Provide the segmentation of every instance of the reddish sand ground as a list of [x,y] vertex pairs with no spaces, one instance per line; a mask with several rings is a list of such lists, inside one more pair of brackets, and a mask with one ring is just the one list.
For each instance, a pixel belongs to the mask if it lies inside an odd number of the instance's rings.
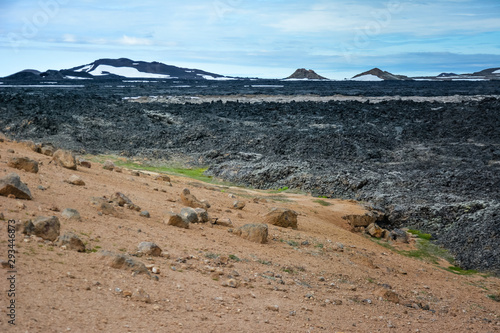
[[[92,168],[73,171],[56,166],[49,157],[32,152],[20,143],[4,142],[0,144],[0,178],[11,172],[17,172],[33,193],[33,201],[0,197],[0,211],[6,218],[0,222],[0,259],[7,260],[7,220],[13,219],[17,221],[55,215],[61,220],[61,234],[72,230],[84,241],[88,250],[135,254],[139,242],[152,241],[163,249],[163,257],[140,257],[135,259],[161,268],[157,279],[109,267],[97,252],[79,253],[16,234],[16,327],[8,324],[8,269],[1,269],[0,332],[333,332],[500,332],[500,303],[486,297],[500,293],[500,280],[483,274],[456,275],[437,265],[410,258],[391,251],[360,234],[352,233],[342,215],[363,214],[365,210],[355,202],[323,199],[332,205],[323,207],[310,196],[284,193],[280,195],[201,183],[190,179],[172,176],[172,187],[148,175],[132,176],[127,169],[120,173],[103,170],[100,164],[93,163]],[[234,235],[226,227],[196,224],[187,230],[165,225],[164,218],[168,211],[181,211],[180,192],[187,187],[198,199],[207,199],[212,207],[208,210],[212,218],[231,218],[235,228],[248,223],[260,223],[272,207],[290,208],[299,213],[297,230],[269,226],[269,243],[256,244]],[[108,196],[117,191],[124,193],[137,205],[150,212],[151,218],[140,217],[138,212],[120,208],[120,217],[100,216],[90,201],[91,197]],[[42,163],[37,175],[7,167],[8,158],[26,156]],[[81,221],[66,221],[59,212],[66,208],[78,209],[82,217]],[[149,295],[150,303],[127,297],[139,288]],[[87,183],[84,187],[71,185],[63,181],[74,174],[79,176]],[[381,291],[391,290],[399,299],[399,304],[381,297]],[[230,194],[247,203],[242,211],[231,209],[234,199]],[[224,286],[232,278],[237,288]],[[256,203],[253,198],[267,198]]]

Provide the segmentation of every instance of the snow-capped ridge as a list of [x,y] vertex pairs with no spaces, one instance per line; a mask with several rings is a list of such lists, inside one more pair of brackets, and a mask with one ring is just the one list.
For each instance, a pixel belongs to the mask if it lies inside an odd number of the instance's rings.
[[197,69],[182,68],[157,62],[134,61],[126,58],[118,59],[99,59],[90,64],[83,65],[66,70],[72,72],[90,75],[94,77],[109,78],[119,77],[120,78],[130,78],[135,79],[139,78],[152,79],[201,79],[199,78],[213,79],[228,78],[223,75],[212,73]]

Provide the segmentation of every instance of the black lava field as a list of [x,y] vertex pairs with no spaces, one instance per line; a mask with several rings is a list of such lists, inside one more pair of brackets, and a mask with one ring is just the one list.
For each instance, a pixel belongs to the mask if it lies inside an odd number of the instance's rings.
[[436,240],[454,254],[459,266],[500,273],[500,99],[495,97],[452,103],[433,102],[387,101],[376,103],[350,101],[263,103],[217,102],[196,104],[146,103],[129,102],[122,97],[161,95],[223,95],[240,94],[295,95],[414,96],[500,95],[500,82],[409,82],[405,83],[305,82],[279,82],[239,81],[230,83],[177,82],[168,84],[156,82],[120,85],[110,82],[85,84],[74,88],[40,87],[0,87],[0,131],[15,139],[29,139],[39,142],[50,142],[78,153],[107,153],[163,159],[183,156],[192,163],[209,167],[207,174],[232,182],[257,188],[281,188],[300,189],[316,195],[365,201],[380,214],[380,224],[386,227],[409,227],[431,233]]

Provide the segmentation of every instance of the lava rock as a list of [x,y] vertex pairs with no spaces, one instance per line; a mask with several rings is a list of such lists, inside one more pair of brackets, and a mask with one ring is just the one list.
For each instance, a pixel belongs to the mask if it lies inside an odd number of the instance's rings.
[[193,208],[199,208],[206,209],[210,208],[210,204],[206,203],[208,202],[198,200],[194,195],[192,195],[189,189],[185,188],[180,195],[181,201],[184,205]]
[[76,175],[71,175],[69,179],[65,180],[65,182],[71,184],[71,185],[80,186],[84,186],[86,185],[84,181],[80,177]]
[[81,220],[81,216],[79,212],[77,210],[69,208],[67,208],[62,211],[61,216],[69,220],[75,220],[79,221]]
[[155,257],[161,256],[162,251],[160,247],[154,243],[150,242],[141,242],[138,246],[138,252],[144,255],[157,256]]
[[36,218],[33,222],[34,227],[33,234],[45,240],[54,241],[59,237],[60,233],[60,224],[59,220],[56,216],[46,217],[41,216]]
[[13,196],[18,199],[32,200],[32,196],[30,191],[27,185],[21,181],[20,177],[15,173],[11,173],[6,176],[0,179],[0,196]]
[[180,215],[172,213],[168,214],[165,220],[165,223],[168,225],[186,229],[190,229],[189,228],[190,223],[185,221]]
[[192,208],[188,207],[186,208],[182,208],[180,214],[180,215],[185,222],[188,223],[198,223],[199,221],[197,212]]
[[263,244],[267,243],[268,233],[268,226],[265,224],[247,224],[239,228],[234,231],[234,234],[239,236],[247,240],[257,243]]
[[38,173],[39,169],[39,163],[26,157],[19,157],[21,158],[14,157],[9,160],[8,165],[8,166],[19,170],[23,170],[27,172],[34,173]]
[[289,228],[296,229],[298,228],[297,221],[297,213],[291,210],[283,208],[272,208],[270,212],[266,214],[265,221],[266,223],[277,226],[285,228]]
[[63,167],[67,169],[75,170],[77,169],[77,165],[75,157],[71,152],[64,150],[58,149],[53,155],[53,161],[58,165]]
[[84,252],[86,251],[85,246],[83,242],[75,233],[71,232],[66,232],[66,233],[58,237],[56,244],[58,246],[65,246],[67,249],[72,250],[79,252]]

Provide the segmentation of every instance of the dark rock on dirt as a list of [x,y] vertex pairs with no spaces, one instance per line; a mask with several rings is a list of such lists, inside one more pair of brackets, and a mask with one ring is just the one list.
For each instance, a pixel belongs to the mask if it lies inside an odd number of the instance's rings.
[[85,246],[83,242],[75,233],[71,232],[66,232],[66,233],[58,237],[56,244],[58,246],[65,246],[67,249],[72,250],[79,252],[85,252]]
[[168,225],[186,229],[190,229],[189,228],[190,223],[184,220],[182,216],[181,216],[177,214],[171,213],[166,215],[168,216],[166,217],[164,222]]
[[291,210],[282,208],[272,208],[270,212],[265,216],[265,222],[269,224],[285,228],[289,228],[296,229],[298,228],[297,219],[297,213]]
[[143,274],[150,275],[150,272],[142,262],[136,259],[126,255],[122,254],[118,254],[108,251],[100,251],[98,253],[105,262],[109,266],[116,269],[120,269],[129,270],[137,274]]
[[58,165],[68,169],[75,170],[77,169],[77,165],[75,157],[70,151],[67,151],[59,149],[53,155],[53,161]]
[[50,217],[40,217],[36,218],[33,222],[34,227],[33,234],[45,240],[54,241],[59,237],[60,233],[60,224],[59,220],[55,215]]
[[79,212],[77,210],[69,208],[67,208],[62,211],[61,216],[66,219],[79,221],[81,220],[81,216]]
[[160,247],[154,243],[150,242],[141,242],[138,246],[138,252],[144,255],[159,256],[161,255],[162,251]]
[[0,196],[4,196],[8,197],[8,196],[12,195],[16,198],[21,199],[32,200],[32,196],[29,189],[26,184],[22,182],[19,176],[15,173],[11,173],[6,176],[0,179]]
[[199,208],[206,209],[210,208],[210,204],[207,202],[203,200],[199,200],[192,194],[191,193],[189,189],[185,188],[180,195],[181,201],[184,205],[193,208]]
[[188,223],[198,223],[199,221],[197,211],[196,213],[195,209],[188,207],[186,207],[181,209],[180,215],[185,222]]
[[8,166],[19,170],[23,170],[27,172],[34,173],[38,173],[39,168],[39,164],[37,161],[30,159],[26,157],[14,157],[14,158],[9,159]]
[[268,233],[268,226],[265,224],[247,224],[235,230],[233,233],[243,238],[252,242],[263,244],[267,243]]

